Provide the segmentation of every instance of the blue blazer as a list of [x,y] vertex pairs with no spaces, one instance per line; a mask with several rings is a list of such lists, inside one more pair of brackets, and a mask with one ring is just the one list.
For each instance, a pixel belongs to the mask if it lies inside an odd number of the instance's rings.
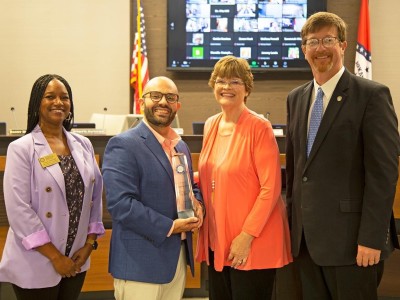
[[[175,274],[180,252],[181,240],[181,235],[177,234],[167,237],[174,220],[178,218],[177,214],[175,190],[172,167],[165,153],[157,139],[147,126],[142,121],[138,126],[110,139],[106,147],[103,162],[103,175],[106,192],[107,207],[112,217],[112,233],[110,250],[109,271],[114,278],[144,282],[162,284],[171,282]],[[188,263],[194,275],[192,243],[192,234],[188,231],[187,236],[186,251]],[[176,147],[177,152],[185,153],[189,164],[190,174],[192,178],[192,163],[188,146],[181,140]],[[193,191],[197,199],[202,200],[198,187],[194,184]]]

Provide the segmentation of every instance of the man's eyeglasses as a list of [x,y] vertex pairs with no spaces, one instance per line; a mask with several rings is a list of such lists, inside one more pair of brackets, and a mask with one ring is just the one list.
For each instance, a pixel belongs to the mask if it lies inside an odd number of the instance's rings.
[[151,96],[149,98],[154,102],[160,102],[164,96],[168,103],[173,104],[179,101],[179,95],[172,93],[163,93],[156,91],[151,91],[146,93],[141,97],[145,98],[146,94],[147,95]]
[[238,80],[227,81],[218,79],[218,80],[215,81],[215,85],[220,86],[218,87],[223,87],[227,85],[233,87],[238,87],[245,84],[242,81]]
[[340,40],[336,37],[324,37],[326,38],[318,39],[314,38],[308,39],[305,41],[305,45],[310,49],[315,49],[319,46],[320,42],[321,41],[322,41],[322,45],[327,48],[333,47],[333,46],[337,43],[335,42]]

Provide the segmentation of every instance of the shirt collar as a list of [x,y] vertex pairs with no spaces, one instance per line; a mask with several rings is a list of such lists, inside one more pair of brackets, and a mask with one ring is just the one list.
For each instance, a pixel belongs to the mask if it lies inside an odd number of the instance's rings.
[[318,87],[319,89],[320,86],[324,93],[324,95],[328,101],[329,101],[336,87],[336,86],[345,70],[345,68],[343,65],[342,67],[334,76],[321,86],[319,85],[318,84],[314,78],[314,94],[317,95]]
[[144,123],[150,130],[154,135],[158,141],[161,145],[166,144],[170,145],[170,147],[174,147],[178,144],[181,139],[181,138],[171,127],[167,127],[169,128],[167,135],[167,137],[164,137],[161,135],[149,125],[146,119],[144,117],[143,121]]

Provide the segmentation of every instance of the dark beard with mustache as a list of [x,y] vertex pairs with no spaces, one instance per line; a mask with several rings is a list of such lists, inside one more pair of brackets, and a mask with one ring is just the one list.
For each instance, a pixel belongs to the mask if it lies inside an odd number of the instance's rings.
[[[157,106],[153,106],[151,109],[146,106],[145,106],[144,110],[144,114],[146,118],[147,121],[151,124],[158,127],[166,127],[170,126],[170,125],[174,119],[176,114],[176,112],[172,112],[172,110],[168,107],[159,105]],[[160,107],[161,107],[169,110],[170,114],[167,120],[164,119],[156,118],[153,113],[153,110],[159,107]]]

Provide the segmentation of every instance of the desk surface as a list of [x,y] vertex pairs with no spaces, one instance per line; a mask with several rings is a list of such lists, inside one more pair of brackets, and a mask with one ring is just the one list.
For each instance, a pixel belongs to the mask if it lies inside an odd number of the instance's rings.
[[[201,135],[181,135],[182,139],[187,143],[192,153],[198,153],[201,151],[203,136]],[[94,148],[95,152],[101,155],[101,157],[104,152],[104,150],[108,141],[112,136],[107,136],[103,135],[99,136],[92,135],[88,135],[89,140],[91,141]],[[8,144],[15,140],[21,136],[16,136],[0,135],[0,155],[6,155]],[[285,148],[285,137],[283,136],[276,137],[276,138],[280,152],[284,154]]]

